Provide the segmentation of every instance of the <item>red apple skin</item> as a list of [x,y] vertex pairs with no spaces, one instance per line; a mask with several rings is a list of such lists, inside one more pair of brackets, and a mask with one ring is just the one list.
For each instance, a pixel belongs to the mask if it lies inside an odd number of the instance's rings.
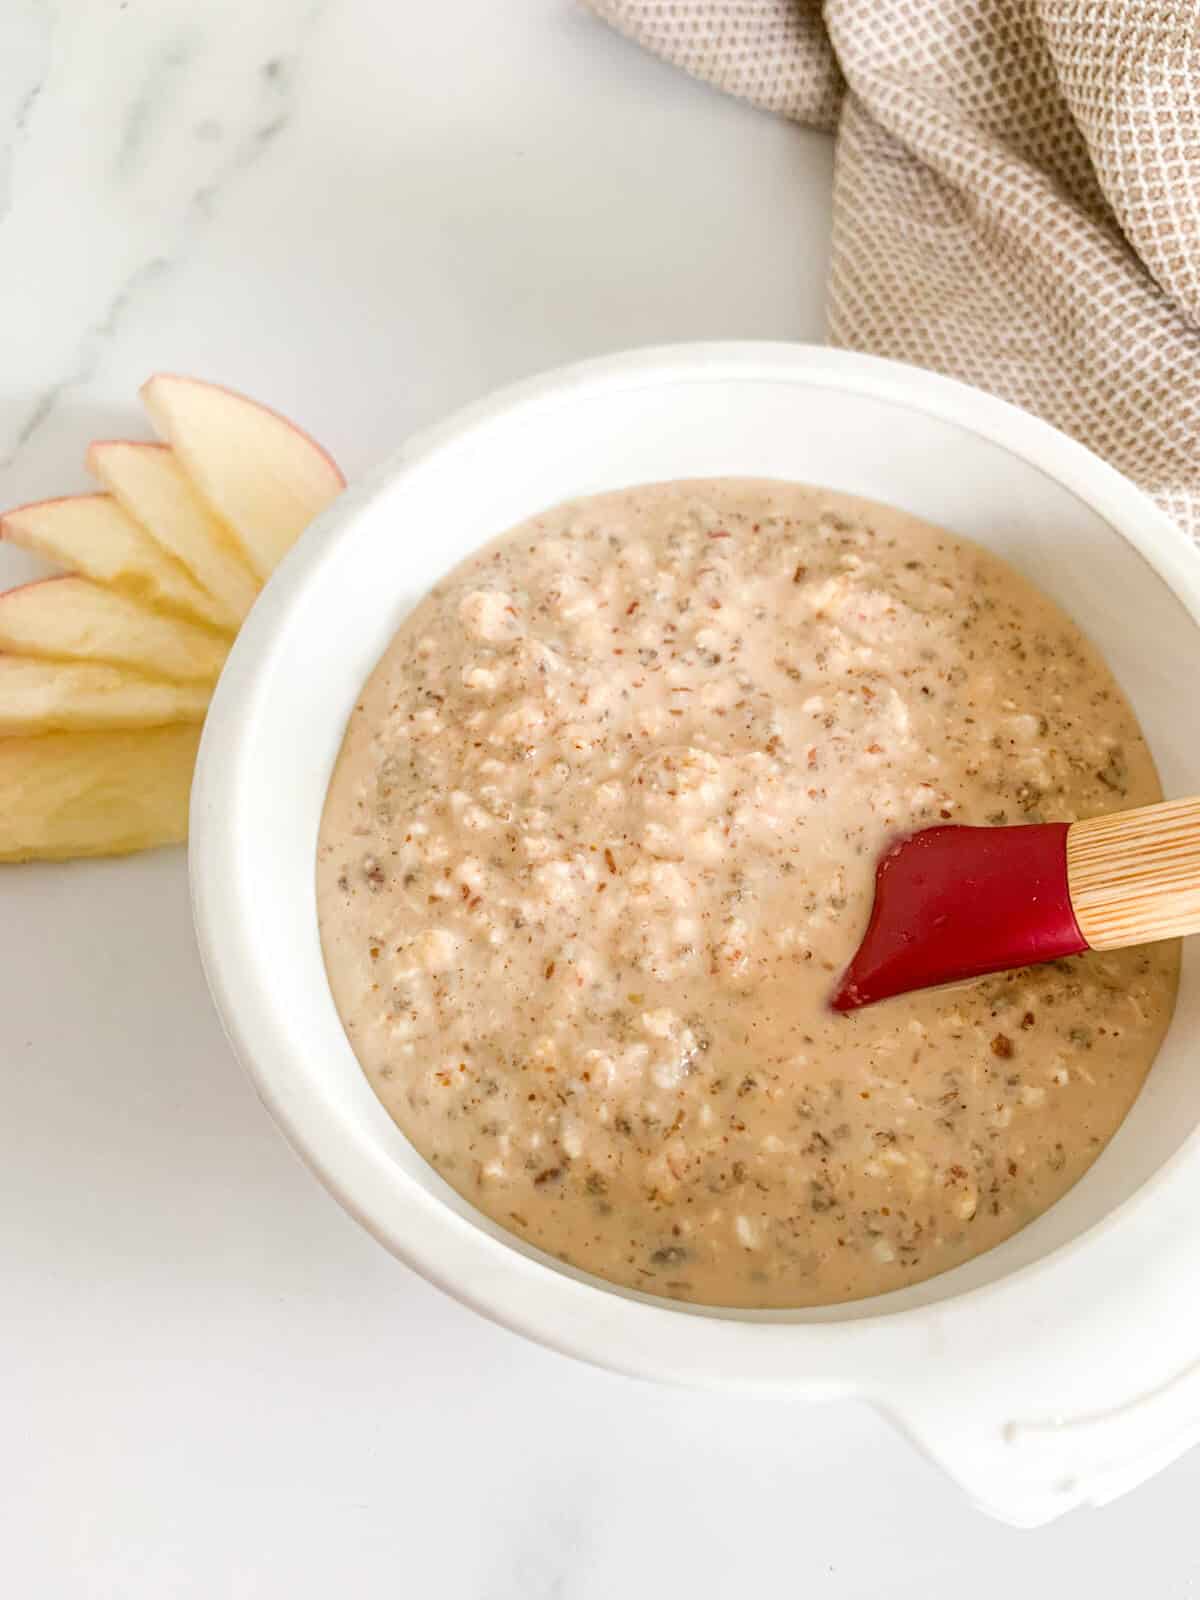
[[0,514],[0,537],[7,537],[5,526],[9,519],[27,512],[39,511],[45,508],[71,502],[106,502],[111,498],[100,491],[93,491],[50,497],[32,502],[26,502]]
[[194,385],[216,390],[272,416],[306,441],[318,455],[324,459],[343,489],[346,485],[346,479],[337,462],[326,448],[285,414],[230,386],[213,382],[190,375],[167,371],[160,371],[152,374],[140,388],[144,389],[150,384],[160,380],[176,383]]
[[75,575],[66,573],[56,573],[41,578],[29,580],[25,583],[13,586],[0,592],[0,605],[6,600],[33,588],[56,583],[71,579]]
[[[15,520],[25,515],[52,511],[65,506],[73,507],[77,515],[86,520],[90,508],[96,508],[105,518],[116,513],[123,524],[131,525],[139,543],[144,543],[155,562],[164,561],[168,564],[149,580],[166,598],[151,603],[162,606],[172,614],[181,614],[187,620],[225,632],[237,631],[220,612],[214,600],[175,559],[162,551],[156,540],[128,515],[112,495],[99,491],[51,497],[26,503],[0,514],[0,537],[35,555],[38,559],[52,561],[68,570],[66,575],[80,575],[127,593],[127,586],[109,576],[96,575],[85,561],[48,552],[14,529]],[[178,567],[178,583],[172,575]],[[164,586],[163,575],[167,575],[168,581]]]

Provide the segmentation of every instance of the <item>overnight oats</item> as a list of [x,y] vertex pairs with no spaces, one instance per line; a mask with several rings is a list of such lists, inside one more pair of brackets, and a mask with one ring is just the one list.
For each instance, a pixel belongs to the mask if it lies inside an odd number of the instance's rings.
[[534,518],[459,566],[408,617],[356,704],[325,806],[317,866],[321,933],[332,990],[350,1041],[377,1095],[419,1152],[472,1204],[531,1245],[621,1285],[695,1303],[750,1307],[814,1306],[892,1290],[942,1271],[996,1244],[1063,1195],[1095,1158],[1134,1100],[1171,1016],[1179,964],[1176,944],[1074,958],[836,1016],[828,1000],[867,923],[879,851],[899,834],[933,824],[1068,821],[1160,799],[1154,765],[1135,719],[1105,664],[1058,607],[993,554],[893,509],[782,481],[712,480],[641,487],[572,503]]

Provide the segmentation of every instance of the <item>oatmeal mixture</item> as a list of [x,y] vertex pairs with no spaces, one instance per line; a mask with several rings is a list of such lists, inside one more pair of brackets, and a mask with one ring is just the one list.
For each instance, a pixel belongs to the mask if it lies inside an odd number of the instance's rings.
[[877,854],[897,833],[948,820],[973,824],[1069,820],[1161,798],[1154,767],[1133,715],[1101,659],[1047,598],[993,555],[892,509],[788,483],[716,480],[644,487],[574,503],[533,519],[458,568],[409,617],[363,692],[331,784],[318,849],[319,914],[332,991],[358,1058],[389,1113],[448,1183],[509,1230],[578,1267],[655,1294],[711,1304],[769,1307],[831,1303],[905,1286],[978,1254],[1044,1210],[1078,1179],[1122,1120],[1154,1056],[1174,1004],[1176,945],[1072,959],[835,1016],[828,1000],[867,923]]

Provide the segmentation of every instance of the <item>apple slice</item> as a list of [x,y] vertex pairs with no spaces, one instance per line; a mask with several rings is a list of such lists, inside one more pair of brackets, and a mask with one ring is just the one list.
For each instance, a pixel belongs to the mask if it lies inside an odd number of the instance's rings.
[[115,664],[151,675],[187,682],[215,683],[229,649],[228,637],[143,607],[115,591],[78,576],[68,575],[42,580],[0,593],[0,650],[30,656]]
[[172,446],[203,499],[235,535],[250,566],[264,581],[308,524],[341,492],[345,481],[332,459],[311,439],[283,417],[232,391],[197,379],[159,373],[141,388],[143,403],[158,434]]
[[210,685],[177,683],[145,677],[116,666],[48,661],[14,655],[0,655],[0,736],[80,730],[98,730],[156,726],[172,722],[202,722],[211,694]]
[[0,515],[0,536],[37,554],[147,604],[232,631],[224,609],[107,494],[69,496],[24,506]]
[[182,725],[125,732],[74,733],[0,740],[0,862],[120,854],[186,839],[189,795],[200,730],[196,725]]
[[168,446],[128,441],[101,441],[91,444],[86,457],[87,467],[125,510],[214,597],[234,625],[240,624],[252,605],[261,586],[240,555],[230,534],[204,504]]

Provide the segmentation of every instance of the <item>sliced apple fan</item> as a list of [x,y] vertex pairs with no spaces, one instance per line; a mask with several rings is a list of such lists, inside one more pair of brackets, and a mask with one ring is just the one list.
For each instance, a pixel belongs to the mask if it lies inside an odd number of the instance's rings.
[[265,579],[306,525],[338,495],[345,481],[325,452],[284,418],[229,390],[189,378],[160,374],[142,388],[146,409],[164,442],[104,441],[91,445],[86,464],[106,492],[60,498],[18,508],[0,516],[0,536],[67,569],[67,574],[0,593],[0,861],[121,853],[185,839],[190,782],[203,716],[230,644]]

